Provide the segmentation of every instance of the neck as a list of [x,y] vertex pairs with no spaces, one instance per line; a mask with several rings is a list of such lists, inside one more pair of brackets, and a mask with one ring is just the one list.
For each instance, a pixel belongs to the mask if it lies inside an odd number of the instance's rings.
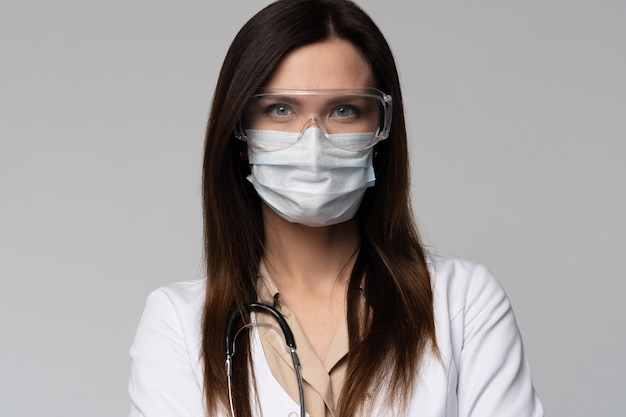
[[315,292],[326,291],[339,282],[345,282],[350,275],[359,248],[359,234],[355,219],[336,225],[321,227],[310,227],[288,222],[264,205],[263,212],[265,235],[265,244],[264,261],[272,278],[280,290],[294,288]]

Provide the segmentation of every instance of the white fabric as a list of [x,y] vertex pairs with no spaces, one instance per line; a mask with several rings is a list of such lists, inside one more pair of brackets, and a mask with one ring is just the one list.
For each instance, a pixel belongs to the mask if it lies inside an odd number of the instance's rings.
[[[435,305],[436,333],[441,360],[429,356],[423,364],[407,412],[401,415],[395,410],[385,410],[378,407],[384,393],[372,393],[372,417],[396,417],[403,415],[416,417],[543,417],[543,408],[533,388],[529,368],[524,355],[522,342],[508,298],[499,283],[485,267],[457,258],[430,256]],[[131,400],[130,417],[202,417],[206,415],[203,403],[203,379],[200,352],[201,337],[200,326],[205,287],[205,280],[173,284],[154,291],[149,297],[131,351],[132,364],[129,388]],[[266,417],[288,417],[291,412],[298,412],[299,407],[280,387],[266,364],[258,337],[252,337],[252,347],[261,405]],[[223,334],[215,335],[222,340]]]
[[[307,128],[301,138],[297,140],[299,133],[291,133],[261,130],[248,130],[248,159],[252,166],[251,173],[247,178],[253,185],[264,202],[283,218],[290,222],[317,227],[345,222],[353,217],[359,206],[365,190],[375,184],[375,177],[372,162],[372,149],[350,151],[338,148],[326,139],[323,131],[318,128]],[[263,143],[274,144],[285,140],[294,144],[284,149],[267,151]],[[372,133],[333,135],[342,136],[347,141],[374,137]]]

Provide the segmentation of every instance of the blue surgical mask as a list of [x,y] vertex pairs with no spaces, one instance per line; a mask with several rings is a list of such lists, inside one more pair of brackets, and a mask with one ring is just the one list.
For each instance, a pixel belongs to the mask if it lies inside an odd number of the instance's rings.
[[[372,161],[372,149],[353,151],[341,149],[331,143],[319,128],[308,128],[299,141],[293,140],[294,144],[284,149],[268,151],[257,145],[261,142],[288,140],[298,137],[299,133],[292,133],[262,130],[247,130],[248,156],[252,168],[251,173],[247,178],[253,185],[263,201],[280,216],[288,221],[314,227],[318,227],[340,223],[351,219],[357,211],[366,189],[376,184]],[[335,140],[365,140],[374,133],[352,133],[350,134],[333,135]]]

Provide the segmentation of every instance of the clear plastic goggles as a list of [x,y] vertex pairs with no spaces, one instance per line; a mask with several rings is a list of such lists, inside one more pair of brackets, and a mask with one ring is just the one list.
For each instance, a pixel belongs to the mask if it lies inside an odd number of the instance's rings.
[[[366,89],[326,90],[296,90],[262,89],[252,97],[235,130],[235,136],[241,140],[251,142],[257,134],[248,135],[248,132],[265,131],[281,132],[283,138],[266,150],[279,150],[284,149],[298,142],[308,127],[317,127],[322,130],[327,140],[339,148],[349,150],[364,150],[372,147],[381,140],[388,138],[392,116],[392,97],[376,89],[368,88]],[[265,143],[264,148],[269,147]]]

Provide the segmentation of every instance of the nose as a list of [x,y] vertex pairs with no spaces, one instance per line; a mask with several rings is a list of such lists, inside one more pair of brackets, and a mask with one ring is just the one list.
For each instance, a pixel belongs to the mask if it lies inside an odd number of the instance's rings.
[[328,134],[322,122],[319,118],[315,117],[310,117],[305,123],[300,133],[299,138],[300,139],[308,128],[316,127],[320,129],[327,138]]
[[311,117],[306,121],[304,125],[303,130],[305,130],[308,128],[315,126],[323,130],[323,126],[321,121],[319,118],[315,117]]

